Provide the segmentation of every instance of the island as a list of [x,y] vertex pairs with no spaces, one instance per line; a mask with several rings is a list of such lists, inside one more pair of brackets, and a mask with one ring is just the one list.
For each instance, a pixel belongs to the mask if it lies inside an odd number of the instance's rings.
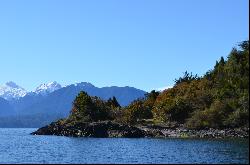
[[[249,138],[249,41],[242,41],[237,48],[233,48],[226,61],[223,57],[215,64],[213,69],[209,71],[202,76],[193,75],[192,73],[185,72],[183,77],[176,79],[173,87],[160,92],[154,90],[149,93],[143,98],[136,100],[126,107],[121,107],[115,97],[111,98],[107,100],[103,100],[98,97],[92,97],[83,91],[78,94],[73,102],[72,108],[69,116],[65,119],[61,119],[37,130],[31,134],[36,135],[50,135],[80,137],[95,137],[99,138],[116,137],[134,138],[149,137],[163,138],[167,137],[188,138],[219,138],[234,137]],[[202,54],[201,58],[196,60],[202,60]]]

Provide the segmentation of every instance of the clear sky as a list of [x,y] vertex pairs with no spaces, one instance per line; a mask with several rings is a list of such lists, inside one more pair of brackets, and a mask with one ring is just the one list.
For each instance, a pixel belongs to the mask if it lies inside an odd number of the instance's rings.
[[109,86],[131,86],[148,91],[155,88],[159,88],[172,85],[174,79],[182,75],[186,70],[201,75],[213,68],[215,61],[222,56],[227,57],[232,47],[242,40],[247,40],[249,35],[249,0],[66,0],[0,0],[0,85],[11,80],[30,91],[40,84],[56,80],[63,85],[79,82],[90,82],[98,87]]

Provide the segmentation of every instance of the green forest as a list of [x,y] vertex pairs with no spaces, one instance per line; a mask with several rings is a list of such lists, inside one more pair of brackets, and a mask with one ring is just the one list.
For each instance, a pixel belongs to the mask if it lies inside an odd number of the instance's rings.
[[190,129],[217,128],[228,128],[249,127],[249,41],[242,41],[237,47],[233,48],[226,60],[222,57],[216,62],[214,68],[208,71],[202,76],[193,75],[192,73],[185,72],[183,76],[175,80],[175,85],[171,88],[167,89],[162,92],[152,91],[143,98],[136,100],[126,107],[121,107],[115,97],[105,101],[97,97],[91,97],[85,92],[80,92],[73,102],[72,109],[69,118],[60,120],[58,121],[68,124],[74,124],[78,122],[88,122],[108,120],[134,125],[141,123],[162,124],[181,124]]

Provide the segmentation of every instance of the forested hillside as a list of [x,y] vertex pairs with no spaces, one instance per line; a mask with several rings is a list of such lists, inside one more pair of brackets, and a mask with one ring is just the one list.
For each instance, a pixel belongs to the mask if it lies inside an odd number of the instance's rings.
[[173,88],[168,89],[160,93],[155,91],[148,93],[145,98],[136,100],[129,105],[123,108],[117,103],[116,98],[109,99],[108,101],[103,101],[97,97],[91,97],[85,92],[81,92],[74,101],[70,116],[64,120],[59,121],[63,123],[73,124],[79,122],[109,120],[114,120],[122,123],[137,124],[143,121],[150,121],[155,124],[163,123],[164,124],[169,124],[173,123],[178,124],[183,124],[185,127],[193,129],[212,128],[224,128],[247,127],[249,126],[249,47],[249,41],[243,41],[237,48],[233,48],[226,61],[223,57],[218,61],[217,61],[213,69],[204,74],[204,76],[199,77],[191,73],[185,72],[184,76],[175,80],[175,84]]

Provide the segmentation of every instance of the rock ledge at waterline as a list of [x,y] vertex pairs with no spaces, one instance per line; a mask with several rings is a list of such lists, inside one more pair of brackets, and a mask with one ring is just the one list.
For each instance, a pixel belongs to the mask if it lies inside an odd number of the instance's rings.
[[197,130],[193,130],[187,129],[183,127],[166,127],[150,125],[138,126],[131,126],[110,121],[102,121],[100,122],[96,122],[86,123],[88,122],[81,123],[77,123],[74,125],[69,125],[61,124],[58,122],[54,122],[46,126],[45,126],[30,134],[35,135],[54,135],[58,136],[79,137],[87,137],[104,138],[113,137],[136,138],[141,138],[146,137],[151,138],[155,137],[156,138],[164,138],[168,137],[175,138],[235,138],[233,137],[248,138],[249,136],[249,128],[227,129],[221,129],[223,130],[208,128],[210,129]]

